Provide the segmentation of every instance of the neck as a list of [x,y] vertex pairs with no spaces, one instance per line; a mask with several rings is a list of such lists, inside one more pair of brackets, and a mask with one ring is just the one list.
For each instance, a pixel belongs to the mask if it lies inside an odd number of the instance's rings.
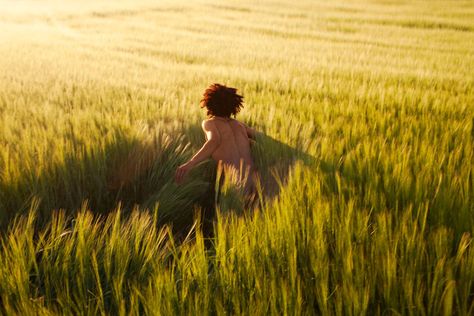
[[231,118],[229,117],[215,116],[212,117],[215,118],[228,121],[229,120],[231,120]]

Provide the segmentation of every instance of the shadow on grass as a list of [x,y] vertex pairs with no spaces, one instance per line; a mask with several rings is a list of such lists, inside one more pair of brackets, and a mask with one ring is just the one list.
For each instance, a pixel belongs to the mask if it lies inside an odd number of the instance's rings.
[[[38,217],[37,224],[40,228],[47,223],[53,210],[62,209],[71,217],[86,204],[96,214],[105,214],[115,209],[120,205],[125,214],[138,206],[142,209],[157,210],[159,225],[172,224],[174,232],[187,231],[193,224],[196,211],[202,210],[201,218],[209,223],[213,219],[215,212],[215,184],[216,164],[212,161],[205,162],[193,170],[184,184],[178,186],[174,182],[174,174],[177,166],[184,162],[205,141],[202,132],[197,126],[188,126],[175,136],[171,137],[163,133],[130,135],[117,130],[111,140],[95,147],[83,148],[65,155],[61,162],[56,162],[41,169],[41,173],[25,170],[15,183],[0,181],[0,203],[1,225],[4,229],[14,217],[27,212],[33,202],[38,202],[37,213]],[[271,199],[278,194],[279,182],[285,182],[293,165],[299,160],[307,164],[314,163],[314,158],[271,137],[259,133],[257,140],[252,147],[255,162],[261,177],[264,196]]]
[[37,171],[24,170],[14,183],[10,182],[0,181],[0,203],[1,225],[4,229],[15,216],[27,212],[34,201],[38,201],[38,225],[42,226],[49,220],[51,212],[55,209],[64,209],[68,215],[74,215],[84,203],[97,214],[105,214],[115,209],[120,203],[124,211],[129,211],[137,205],[152,210],[159,204],[158,214],[160,224],[171,222],[177,226],[182,227],[192,223],[194,207],[209,185],[203,180],[195,178],[181,186],[174,185],[173,178],[176,167],[185,160],[189,151],[185,137],[181,136],[172,138],[164,134],[146,135],[128,135],[116,131],[111,140],[95,147],[84,148],[65,155],[63,159]]
[[289,173],[294,166],[298,161],[307,166],[314,166],[317,160],[312,156],[306,153],[267,135],[259,133],[256,140],[252,145],[252,153],[257,170],[261,179],[263,193],[265,198],[273,198],[277,196],[280,188],[280,184],[285,184],[288,178]]

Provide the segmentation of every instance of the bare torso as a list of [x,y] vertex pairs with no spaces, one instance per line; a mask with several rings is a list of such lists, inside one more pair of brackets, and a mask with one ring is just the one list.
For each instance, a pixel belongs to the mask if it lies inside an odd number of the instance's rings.
[[249,190],[253,185],[252,175],[254,172],[254,164],[251,156],[250,141],[247,132],[246,127],[241,123],[235,119],[219,117],[214,117],[209,119],[215,126],[219,136],[220,141],[218,146],[212,154],[212,158],[217,162],[221,162],[227,166],[233,167],[237,170],[241,170],[244,172],[248,172],[248,181],[246,186]]

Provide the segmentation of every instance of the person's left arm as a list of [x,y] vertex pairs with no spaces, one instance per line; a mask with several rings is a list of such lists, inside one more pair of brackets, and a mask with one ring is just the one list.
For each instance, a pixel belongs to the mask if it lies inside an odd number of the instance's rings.
[[198,164],[203,161],[211,157],[213,152],[216,150],[220,143],[220,136],[217,129],[215,125],[212,121],[206,120],[202,122],[202,128],[206,135],[207,140],[197,153],[186,163],[177,168],[175,176],[175,180],[178,184],[182,182],[190,170]]

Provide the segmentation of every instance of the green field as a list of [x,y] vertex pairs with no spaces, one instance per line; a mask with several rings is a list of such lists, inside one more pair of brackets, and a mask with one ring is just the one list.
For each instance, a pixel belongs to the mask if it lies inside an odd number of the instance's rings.
[[[0,314],[11,315],[213,315],[217,314],[274,315],[474,315],[474,1],[347,0],[175,1],[32,1],[0,0]],[[209,202],[213,165],[207,162],[194,171],[184,185],[178,186],[172,181],[176,167],[188,159],[205,141],[199,124],[206,114],[198,106],[205,88],[215,82],[235,87],[245,96],[245,107],[237,117],[260,132],[252,150],[263,181],[257,209],[243,210],[238,189],[226,182],[218,204],[213,236],[201,228],[200,209]]]

